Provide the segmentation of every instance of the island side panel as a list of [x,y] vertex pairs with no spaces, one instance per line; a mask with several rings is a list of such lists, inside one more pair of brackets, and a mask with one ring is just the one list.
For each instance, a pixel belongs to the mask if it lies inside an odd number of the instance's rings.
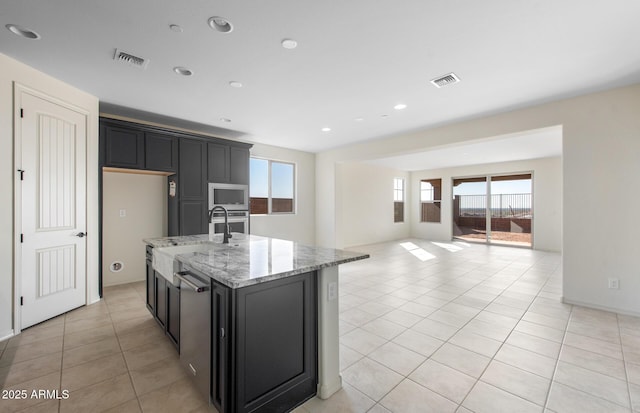
[[317,395],[322,399],[326,399],[342,388],[339,360],[339,326],[338,277],[339,273],[338,266],[324,268],[318,271],[318,388]]
[[236,356],[234,360],[236,374],[232,391],[236,395],[231,411],[239,413],[260,412],[282,412],[289,411],[315,395],[317,390],[317,277],[315,271],[258,284],[234,290],[236,314],[235,319],[234,348]]

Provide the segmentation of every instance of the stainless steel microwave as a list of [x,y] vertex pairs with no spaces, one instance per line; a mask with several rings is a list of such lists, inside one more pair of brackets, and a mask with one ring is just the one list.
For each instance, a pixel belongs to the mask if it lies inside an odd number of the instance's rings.
[[209,210],[215,206],[222,206],[229,210],[249,210],[249,189],[248,185],[221,183],[208,183],[208,202]]

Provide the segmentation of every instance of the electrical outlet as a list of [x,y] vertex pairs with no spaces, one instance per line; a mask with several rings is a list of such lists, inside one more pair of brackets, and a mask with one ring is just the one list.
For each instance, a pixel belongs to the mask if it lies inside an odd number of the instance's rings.
[[124,209],[120,209],[119,212],[119,216],[122,217],[126,217],[126,210]]
[[338,289],[337,282],[330,282],[328,285],[328,298],[327,296],[328,301],[332,301],[337,299],[338,292],[337,291]]
[[615,278],[609,278],[608,281],[608,288],[611,289],[619,289],[619,279]]

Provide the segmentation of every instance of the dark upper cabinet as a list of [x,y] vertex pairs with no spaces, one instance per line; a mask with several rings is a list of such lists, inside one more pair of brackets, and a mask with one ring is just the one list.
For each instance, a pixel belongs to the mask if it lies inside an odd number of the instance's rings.
[[176,138],[172,136],[164,135],[153,133],[145,133],[145,148],[144,155],[145,157],[144,168],[148,170],[152,170],[173,172],[177,172],[178,158],[178,142]]
[[179,145],[179,191],[181,196],[181,200],[190,199],[205,199],[207,196],[206,182],[207,154],[207,143],[201,140],[189,139],[181,139]]
[[249,149],[247,148],[214,143],[209,143],[207,148],[208,150],[208,181],[218,183],[249,184]]
[[230,149],[228,145],[212,143],[207,143],[208,161],[208,182],[225,183],[230,182]]
[[194,201],[181,201],[179,208],[179,235],[195,235],[208,233],[208,216],[207,201],[203,200],[196,200]]
[[175,181],[177,190],[174,196],[168,196],[168,230],[170,236],[208,233],[208,203],[207,182],[249,184],[249,149],[252,145],[218,138],[210,137],[114,119],[100,118],[100,166],[168,172],[168,185]]
[[248,148],[232,147],[230,149],[230,182],[234,184],[242,184],[249,185],[249,165],[250,153]]
[[106,166],[110,166],[134,169],[144,169],[144,132],[133,129],[123,128],[111,126],[104,127],[105,138],[105,162]]
[[135,128],[121,127],[108,124],[101,128],[104,141],[104,166],[173,172],[177,171],[178,157],[178,146],[177,139],[172,136],[148,132]]
[[207,181],[207,144],[205,141],[193,139],[181,139],[179,142],[179,168],[178,191],[180,195],[179,208],[179,235],[191,235],[208,233],[208,229],[207,208],[208,204]]

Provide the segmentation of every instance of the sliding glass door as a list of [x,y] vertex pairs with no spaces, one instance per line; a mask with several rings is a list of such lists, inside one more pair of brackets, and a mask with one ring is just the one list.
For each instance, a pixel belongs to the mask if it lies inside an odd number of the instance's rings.
[[476,241],[487,242],[487,177],[472,177],[472,178],[453,179],[453,237],[471,241]]
[[530,173],[520,174],[459,178],[453,180],[453,237],[467,241],[519,246],[532,247],[532,219],[533,215],[532,190],[532,177]]
[[519,174],[517,175],[495,176],[490,177],[490,188],[491,224],[490,241],[496,244],[526,246],[532,246],[532,183],[531,174]]

